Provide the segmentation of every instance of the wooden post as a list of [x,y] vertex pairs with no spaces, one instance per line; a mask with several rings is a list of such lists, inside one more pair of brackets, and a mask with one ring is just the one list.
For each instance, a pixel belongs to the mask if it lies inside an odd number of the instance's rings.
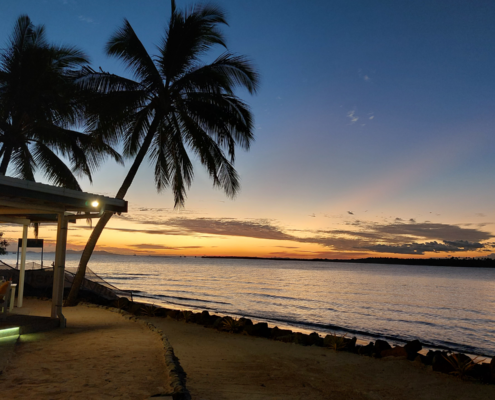
[[19,283],[17,303],[18,308],[22,307],[23,303],[24,282],[25,280],[25,267],[26,255],[27,241],[28,225],[24,223],[23,228],[22,246],[21,255],[21,262],[19,278]]

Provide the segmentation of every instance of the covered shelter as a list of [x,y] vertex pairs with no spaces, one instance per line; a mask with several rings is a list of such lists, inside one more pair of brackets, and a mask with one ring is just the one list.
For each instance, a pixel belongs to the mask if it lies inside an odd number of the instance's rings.
[[33,223],[57,223],[56,246],[53,281],[51,317],[60,319],[60,326],[65,327],[65,319],[62,312],[67,236],[68,223],[79,219],[98,218],[108,211],[119,214],[127,212],[127,202],[123,200],[44,184],[0,175],[0,223],[10,223],[23,225],[22,247],[17,302],[17,307],[22,307],[24,290],[24,281],[28,226]]

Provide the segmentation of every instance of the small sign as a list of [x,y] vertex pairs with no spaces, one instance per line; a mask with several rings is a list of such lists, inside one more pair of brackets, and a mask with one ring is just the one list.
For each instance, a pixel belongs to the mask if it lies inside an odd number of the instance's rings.
[[[27,248],[43,248],[43,245],[44,239],[27,239]],[[18,239],[18,247],[22,247],[22,239]]]

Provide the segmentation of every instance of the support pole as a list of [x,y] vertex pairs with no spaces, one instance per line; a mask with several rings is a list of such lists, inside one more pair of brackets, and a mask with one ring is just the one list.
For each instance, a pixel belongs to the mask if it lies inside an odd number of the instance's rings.
[[26,253],[27,241],[28,225],[24,223],[23,228],[22,246],[21,255],[21,263],[19,277],[19,284],[18,291],[17,306],[18,308],[22,307],[23,303],[24,286],[25,276],[25,269]]
[[65,274],[65,261],[66,253],[67,231],[67,221],[62,212],[58,217],[57,239],[54,269],[54,277],[52,297],[52,303],[51,318],[60,318],[60,327],[63,328],[66,326],[66,320],[62,313],[63,297]]

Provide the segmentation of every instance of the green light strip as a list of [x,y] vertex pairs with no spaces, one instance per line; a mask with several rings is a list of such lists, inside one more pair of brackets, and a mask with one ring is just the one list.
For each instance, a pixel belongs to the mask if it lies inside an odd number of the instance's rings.
[[19,336],[20,328],[18,327],[12,327],[14,328],[10,328],[2,329],[0,331],[0,339],[14,336]]

